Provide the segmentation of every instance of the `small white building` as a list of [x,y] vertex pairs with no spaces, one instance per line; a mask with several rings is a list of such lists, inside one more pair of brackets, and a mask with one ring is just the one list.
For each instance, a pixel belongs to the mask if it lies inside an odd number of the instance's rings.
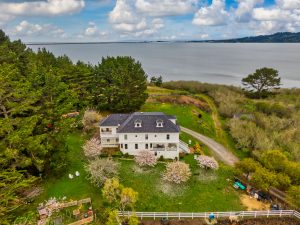
[[124,154],[127,153],[131,155],[136,155],[141,150],[148,150],[158,157],[162,156],[165,158],[169,158],[174,159],[179,157],[180,142],[179,138],[180,128],[176,121],[176,117],[174,116],[167,115],[161,112],[137,112],[129,114],[112,114],[110,115],[100,122],[100,133],[101,145],[104,147],[119,147]]

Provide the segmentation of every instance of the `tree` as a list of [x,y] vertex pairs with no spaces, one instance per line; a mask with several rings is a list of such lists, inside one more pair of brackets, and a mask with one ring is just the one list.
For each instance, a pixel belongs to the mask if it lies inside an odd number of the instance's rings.
[[144,166],[148,166],[153,167],[156,165],[157,161],[157,160],[154,154],[147,150],[141,150],[143,151],[139,151],[137,155],[135,156],[135,160],[138,165],[142,167]]
[[159,77],[152,76],[150,79],[150,84],[160,87],[162,85],[163,81],[163,80],[162,76],[157,76]]
[[101,114],[94,110],[89,109],[85,111],[82,119],[82,123],[85,130],[90,130],[98,126],[99,120],[100,122],[103,117],[102,118]]
[[37,179],[37,178],[31,176],[27,176],[25,172],[26,171],[20,171],[9,169],[5,170],[0,170],[0,221],[4,224],[10,224],[9,221],[11,217],[11,215],[14,211],[16,209],[20,206],[24,205],[24,203],[20,195],[21,192],[25,189],[31,186]]
[[163,180],[174,183],[178,184],[183,183],[188,181],[191,175],[191,172],[188,164],[179,161],[175,161],[173,162],[167,163],[165,172],[164,172],[163,176]]
[[128,206],[131,209],[133,209],[136,202],[138,198],[138,193],[131,188],[125,187],[123,189],[122,187],[120,198],[120,209],[123,213]]
[[263,190],[264,191],[268,191],[270,187],[274,185],[276,181],[276,175],[275,173],[270,171],[265,168],[261,167],[258,167],[252,175],[251,180],[251,184],[252,182],[254,186]]
[[107,179],[104,184],[104,186],[102,190],[102,194],[105,199],[111,204],[116,204],[118,201],[120,194],[121,196],[121,191],[122,187],[120,184],[118,179],[116,178],[110,178],[112,179]]
[[203,154],[203,152],[199,143],[200,142],[196,142],[195,146],[194,147],[194,153],[197,154],[201,154],[199,155]]
[[131,215],[128,221],[128,225],[139,225],[140,222],[137,216],[135,215],[137,214],[132,214],[134,215]]
[[92,84],[93,104],[96,108],[100,109],[109,110],[117,112],[130,112],[138,110],[142,106],[146,100],[148,96],[146,92],[147,86],[147,77],[140,63],[135,61],[132,57],[109,57],[105,58],[102,58],[102,63],[95,66],[94,77]]
[[245,158],[247,159],[242,159],[244,160],[238,162],[235,166],[236,168],[244,173],[246,173],[246,176],[248,180],[250,174],[255,172],[257,168],[260,168],[261,166],[258,162],[251,158]]
[[108,212],[108,219],[106,223],[104,224],[109,225],[119,225],[121,224],[121,220],[118,215],[118,211],[116,210],[112,210]]
[[278,88],[281,84],[281,79],[278,74],[278,71],[271,68],[260,68],[262,69],[257,69],[255,73],[249,75],[245,78],[242,79],[242,83],[247,91],[252,94],[256,97],[261,98],[267,96],[273,88],[274,89]]
[[261,163],[268,169],[273,170],[280,172],[284,171],[285,167],[286,169],[286,165],[288,162],[288,160],[286,156],[281,151],[277,150],[270,150],[263,153],[260,159]]
[[83,147],[84,152],[85,156],[89,158],[93,158],[101,154],[102,147],[101,146],[100,140],[96,138],[93,138],[87,141],[86,142]]
[[288,190],[287,195],[288,200],[293,203],[298,207],[300,207],[300,187],[299,185],[297,186],[293,186]]
[[112,160],[110,159],[102,159],[98,158],[93,160],[91,160],[86,166],[85,164],[85,169],[88,174],[87,179],[94,185],[98,187],[102,186],[107,179],[114,177],[118,175],[118,164]]
[[200,167],[206,169],[210,169],[217,170],[219,166],[217,161],[212,157],[207,156],[203,155],[201,155],[195,158],[197,162]]

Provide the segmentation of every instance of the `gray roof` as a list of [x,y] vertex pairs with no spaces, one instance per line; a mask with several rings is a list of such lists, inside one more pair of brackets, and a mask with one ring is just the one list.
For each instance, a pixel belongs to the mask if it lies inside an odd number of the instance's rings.
[[[181,131],[178,125],[173,123],[170,119],[176,119],[176,117],[167,115],[161,112],[136,112],[131,114],[112,114],[105,119],[100,123],[100,126],[118,126],[119,123],[120,125],[116,133],[177,133]],[[142,126],[140,127],[135,127],[135,121],[141,120]],[[156,124],[160,119],[163,123],[163,127],[157,127]]]
[[117,126],[123,124],[124,122],[131,114],[111,114],[108,116],[100,122],[100,126]]

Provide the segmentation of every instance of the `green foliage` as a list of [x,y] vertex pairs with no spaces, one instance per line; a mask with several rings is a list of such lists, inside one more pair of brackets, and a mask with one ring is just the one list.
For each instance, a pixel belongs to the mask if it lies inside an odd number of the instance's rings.
[[139,62],[135,62],[134,58],[128,57],[109,57],[105,58],[102,58],[102,62],[95,67],[95,73],[92,85],[93,105],[98,109],[108,110],[118,112],[131,112],[139,109],[144,103],[147,98],[147,94],[145,92],[147,88],[147,77]]
[[118,225],[122,222],[121,221],[118,215],[118,211],[116,210],[111,210],[113,211],[109,211],[108,216],[107,222],[104,224],[109,225]]
[[270,150],[263,153],[260,159],[261,163],[268,169],[281,172],[286,168],[286,164],[288,163],[288,160],[286,156],[281,151],[277,150]]
[[10,169],[8,170],[0,170],[0,220],[2,224],[9,224],[9,220],[11,219],[13,211],[19,207],[24,204],[20,195],[20,192],[25,189],[29,187],[36,181],[36,178],[28,176],[25,175],[24,171],[19,171]]
[[131,216],[130,217],[128,221],[128,225],[139,225],[139,219],[138,218],[135,214]]
[[300,207],[300,187],[299,185],[297,186],[293,186],[289,189],[287,193],[288,197],[287,197],[289,201],[293,203],[298,207]]
[[161,87],[163,82],[162,76],[157,76],[159,77],[152,76],[150,79],[150,85],[152,85],[156,86]]
[[270,93],[270,91],[276,88],[279,88],[281,80],[281,79],[278,74],[278,71],[274,69],[270,68],[263,68],[255,70],[255,73],[249,75],[245,78],[242,79],[242,83],[245,87],[245,88],[249,93],[255,97],[260,98],[268,96]]

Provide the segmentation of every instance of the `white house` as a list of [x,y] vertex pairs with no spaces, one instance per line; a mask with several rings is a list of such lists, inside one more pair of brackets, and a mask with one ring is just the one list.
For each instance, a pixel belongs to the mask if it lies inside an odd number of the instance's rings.
[[180,127],[177,125],[175,116],[167,115],[161,112],[136,112],[129,114],[112,114],[110,115],[100,122],[100,133],[101,145],[104,147],[119,147],[122,152],[132,155],[136,155],[141,150],[149,150],[158,157],[162,156],[165,158],[169,158],[173,159],[179,156],[180,145],[182,145],[179,139]]

